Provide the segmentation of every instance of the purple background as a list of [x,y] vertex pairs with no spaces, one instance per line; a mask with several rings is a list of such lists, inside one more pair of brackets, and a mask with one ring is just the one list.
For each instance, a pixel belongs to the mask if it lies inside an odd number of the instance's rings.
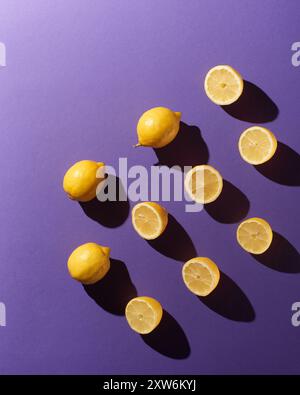
[[[133,0],[26,0],[2,0],[0,7],[0,40],[7,46],[7,68],[0,68],[0,178],[1,182],[0,239],[0,300],[7,306],[7,327],[0,327],[0,373],[6,373],[181,374],[248,373],[300,373],[300,329],[291,325],[291,304],[300,300],[298,252],[294,249],[299,247],[299,160],[300,140],[299,135],[300,69],[291,65],[291,44],[299,39],[299,1]],[[133,231],[129,217],[122,225],[110,222],[100,213],[100,224],[87,216],[78,204],[67,199],[61,187],[63,174],[74,161],[91,158],[117,167],[119,157],[128,157],[129,165],[142,164],[148,167],[158,162],[156,154],[152,149],[134,149],[136,121],[144,110],[162,104],[182,113],[183,121],[200,129],[209,151],[209,160],[238,190],[230,186],[223,207],[214,206],[195,214],[185,213],[183,202],[164,203],[166,207],[187,232],[175,224],[175,234],[162,245],[149,245]],[[145,341],[129,329],[124,317],[119,314],[117,301],[132,291],[124,264],[114,260],[113,286],[110,290],[105,283],[101,292],[106,296],[97,305],[80,284],[69,279],[66,264],[69,254],[78,245],[90,241],[111,246],[113,258],[124,262],[139,295],[150,295],[158,299],[173,318],[167,315],[160,331]],[[217,64],[229,64],[237,68],[245,79],[259,86],[275,103],[254,89],[259,98],[244,106],[244,111],[234,108],[246,121],[231,116],[208,100],[202,87],[206,70]],[[237,140],[242,130],[257,121],[273,121],[266,124],[286,146],[281,146],[282,156],[274,162],[275,173],[268,167],[262,170],[269,178],[241,160],[237,148]],[[210,256],[225,274],[217,295],[203,302],[187,291],[181,280],[181,258],[193,252],[191,239],[199,256]],[[277,251],[259,261],[239,248],[235,239],[236,225],[245,215],[265,217],[279,234]],[[163,155],[204,163],[205,151],[199,140],[199,130],[185,127],[187,139]],[[169,244],[177,245],[175,259],[164,255],[172,255]],[[119,211],[115,206],[111,212],[126,215],[125,206]],[[96,288],[89,291],[92,296],[100,290]],[[251,205],[247,215],[247,201],[244,192]]]

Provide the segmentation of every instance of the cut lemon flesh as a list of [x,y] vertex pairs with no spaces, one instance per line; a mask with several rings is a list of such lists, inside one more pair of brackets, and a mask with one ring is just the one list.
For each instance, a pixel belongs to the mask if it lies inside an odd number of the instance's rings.
[[162,234],[166,227],[168,222],[168,213],[163,207],[158,204],[154,202],[143,202],[135,205],[132,211],[132,223],[134,228],[139,235],[143,238],[149,240],[154,239],[158,237]]
[[137,297],[129,301],[126,307],[125,311],[125,315],[128,323],[131,328],[138,333],[143,334],[147,334],[153,331],[157,327],[161,320],[163,312],[162,306],[158,301],[153,298],[143,296],[145,297]]
[[270,246],[273,238],[273,233],[271,228],[267,221],[261,218],[255,218],[251,218],[244,221],[238,226],[237,233],[237,240],[241,247],[248,252],[254,254],[261,254],[265,252]]
[[215,201],[221,193],[223,186],[223,180],[221,175],[216,169],[211,166],[207,165],[200,165],[193,168],[186,174],[185,181],[185,188],[188,194],[192,199],[198,203],[206,204]]
[[185,263],[182,270],[182,274],[184,282],[188,289],[193,293],[199,296],[206,296],[214,290],[218,284],[220,278],[220,274],[219,270],[217,266],[211,259],[204,257],[195,257]]
[[206,93],[210,100],[216,104],[221,105],[227,105],[231,104],[237,100],[242,94],[244,85],[243,80],[241,76],[235,69],[230,66],[226,65],[218,65],[209,70],[205,78],[204,87]]
[[269,130],[263,127],[258,126],[254,126],[245,130],[240,136],[238,145],[240,154],[243,159],[247,162],[251,164],[256,165],[264,163],[270,159],[274,155],[277,148],[277,140],[273,133]]

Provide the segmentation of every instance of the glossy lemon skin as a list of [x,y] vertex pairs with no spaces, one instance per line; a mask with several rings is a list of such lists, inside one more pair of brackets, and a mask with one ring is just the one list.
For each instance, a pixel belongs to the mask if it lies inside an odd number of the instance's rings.
[[155,107],[143,113],[138,122],[137,129],[138,141],[138,145],[146,146],[156,148],[161,148],[167,145],[174,140],[178,133],[180,124],[181,114],[180,112],[174,112],[168,108],[162,107]]
[[76,248],[71,254],[68,260],[67,266],[71,277],[76,280],[84,284],[92,284],[97,282],[103,278],[106,275],[110,268],[110,261],[109,256],[110,252],[110,248],[101,246],[95,243],[90,242],[82,245]]
[[83,160],[76,163],[68,169],[64,176],[63,183],[63,188],[66,193],[70,199],[79,201],[84,202],[92,200],[96,197],[96,190],[99,183],[104,179],[105,174],[105,168],[104,163],[87,160]]

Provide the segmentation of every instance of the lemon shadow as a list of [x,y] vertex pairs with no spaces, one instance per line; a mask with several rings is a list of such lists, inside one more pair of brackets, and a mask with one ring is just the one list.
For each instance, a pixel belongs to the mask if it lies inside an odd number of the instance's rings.
[[280,272],[291,273],[300,273],[300,257],[299,253],[295,247],[285,238],[277,232],[273,231],[273,239],[271,244],[267,251],[262,254],[251,254],[255,260],[259,262],[265,266],[269,268]]
[[163,355],[173,359],[184,359],[188,358],[191,352],[190,346],[186,335],[183,329],[171,314],[164,310],[161,322],[155,330],[149,334],[145,335],[141,335],[142,340],[151,348],[157,352]]
[[220,280],[218,285],[212,293],[205,297],[198,297],[199,300],[210,309],[223,317],[233,321],[246,322],[251,322],[255,320],[255,311],[249,299],[239,286],[227,275],[221,271],[220,276]]
[[111,265],[110,269],[105,277],[101,280],[94,284],[88,285],[83,285],[85,292],[102,308],[108,312],[115,315],[125,315],[125,308],[128,302],[133,298],[137,296],[137,290],[132,282],[127,267],[123,261],[115,259],[110,259]]
[[208,163],[209,155],[209,150],[202,136],[200,129],[196,126],[192,126],[188,125],[183,122],[180,122],[180,129],[175,139],[169,144],[163,148],[155,149],[154,150],[157,156],[158,160],[157,166],[162,166],[164,165],[169,167],[178,166],[183,170],[184,166],[193,166]]

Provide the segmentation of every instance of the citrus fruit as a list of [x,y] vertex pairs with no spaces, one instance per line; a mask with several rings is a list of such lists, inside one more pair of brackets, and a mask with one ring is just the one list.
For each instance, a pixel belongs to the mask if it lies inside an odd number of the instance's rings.
[[160,148],[165,146],[175,139],[178,134],[181,116],[181,112],[174,112],[168,108],[162,107],[155,107],[143,113],[138,122],[137,126],[138,144],[135,146],[146,146],[156,148]]
[[277,148],[277,140],[273,133],[269,130],[263,127],[257,126],[252,126],[244,131],[240,136],[238,145],[240,154],[243,159],[247,162],[251,164],[256,165],[264,163],[270,159],[274,155]]
[[216,169],[209,165],[200,165],[194,167],[187,172],[185,179],[185,188],[190,198],[199,203],[206,204],[215,201],[221,193],[223,186],[223,180],[221,175]]
[[95,243],[90,242],[82,245],[76,248],[71,254],[69,258],[67,263],[69,272],[72,278],[84,284],[91,284],[95,283],[103,278],[110,269],[110,259],[109,261],[110,248],[101,246]]
[[263,220],[265,219],[255,217],[247,219],[240,224],[237,229],[237,240],[241,247],[248,252],[254,254],[261,254],[265,252],[270,246],[273,238],[273,233],[271,228],[267,221]]
[[168,221],[168,214],[165,208],[157,203],[153,202],[142,202],[135,205],[132,210],[132,222],[133,226],[136,231],[141,237],[145,239],[150,240],[154,239],[160,236],[164,231],[167,225]]
[[158,326],[160,322],[162,317],[163,311],[161,304],[153,298],[144,296],[142,297],[137,297],[129,301],[126,307],[125,311],[125,315],[129,325],[133,330],[140,334],[147,334],[151,332]]
[[105,168],[104,163],[87,160],[83,160],[76,163],[68,169],[64,176],[63,182],[63,186],[64,190],[67,194],[70,199],[79,201],[84,202],[94,199],[96,195],[96,190],[99,183],[104,179],[105,175]]
[[210,259],[206,257],[196,257],[191,259],[185,263],[182,269],[182,274],[184,282],[188,289],[193,293],[199,296],[207,296],[215,289],[218,284],[220,277],[220,273],[218,268],[216,264]]
[[211,101],[218,105],[228,105],[233,103],[238,100],[242,93],[244,84],[241,76],[235,69],[230,66],[226,65],[218,65],[209,70],[205,78],[204,87],[205,91],[207,95]]

